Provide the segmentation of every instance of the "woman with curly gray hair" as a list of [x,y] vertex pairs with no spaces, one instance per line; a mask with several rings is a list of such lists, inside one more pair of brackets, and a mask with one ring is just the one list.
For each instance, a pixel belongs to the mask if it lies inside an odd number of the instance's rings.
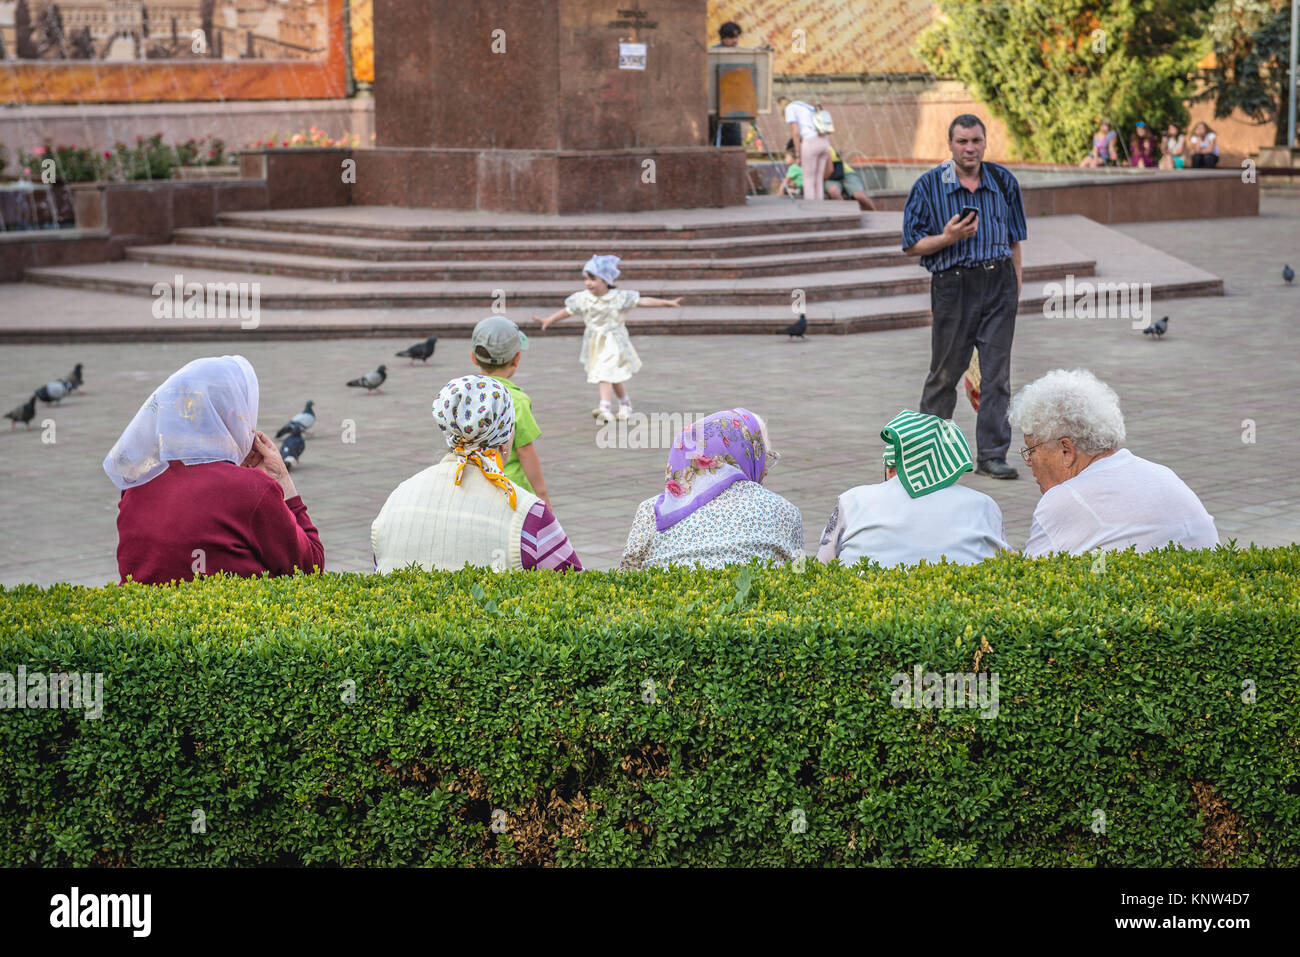
[[1170,469],[1138,457],[1122,447],[1126,434],[1117,394],[1089,371],[1057,369],[1026,385],[1012,400],[1008,414],[1013,427],[1024,434],[1023,460],[1029,465],[1043,495],[1035,510],[1025,554],[1032,557],[1062,550],[1077,555],[1096,548],[1149,550],[1173,543],[1186,548],[1213,548],[1219,541],[1213,520],[1193,491]]

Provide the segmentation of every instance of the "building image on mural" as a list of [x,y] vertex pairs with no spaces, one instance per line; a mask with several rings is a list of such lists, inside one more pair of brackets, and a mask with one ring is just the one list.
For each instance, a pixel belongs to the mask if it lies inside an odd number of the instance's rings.
[[168,0],[158,3],[135,0],[0,0],[0,61],[94,61],[121,62],[171,60],[310,60],[325,57],[328,34],[326,0]]

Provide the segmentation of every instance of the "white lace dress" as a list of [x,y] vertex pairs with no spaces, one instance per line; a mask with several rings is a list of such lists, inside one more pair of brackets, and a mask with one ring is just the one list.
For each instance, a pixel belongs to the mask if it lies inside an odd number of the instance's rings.
[[589,383],[609,382],[616,383],[626,381],[641,368],[641,361],[631,342],[626,326],[626,312],[637,305],[639,293],[630,290],[612,289],[599,298],[585,289],[568,297],[565,302],[565,309],[571,315],[580,315],[586,326],[579,358],[586,370]]

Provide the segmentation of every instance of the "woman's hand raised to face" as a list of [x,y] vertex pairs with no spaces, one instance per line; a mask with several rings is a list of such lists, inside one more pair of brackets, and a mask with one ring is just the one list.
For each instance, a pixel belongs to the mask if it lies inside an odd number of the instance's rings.
[[289,471],[282,458],[277,447],[265,433],[257,430],[254,434],[254,446],[244,464],[261,470],[281,485],[286,498],[292,498],[296,493]]

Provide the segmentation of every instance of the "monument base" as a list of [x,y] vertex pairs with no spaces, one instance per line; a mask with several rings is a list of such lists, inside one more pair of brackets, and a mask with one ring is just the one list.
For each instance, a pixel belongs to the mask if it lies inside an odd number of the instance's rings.
[[[348,150],[282,149],[242,151],[241,164],[245,175],[266,178],[270,209],[330,205],[386,205],[426,208],[566,214],[582,212],[620,212],[742,205],[746,202],[746,160],[743,148],[683,147],[579,151],[549,150],[485,150],[461,148],[381,148]],[[347,170],[343,160],[355,161],[355,169]]]

